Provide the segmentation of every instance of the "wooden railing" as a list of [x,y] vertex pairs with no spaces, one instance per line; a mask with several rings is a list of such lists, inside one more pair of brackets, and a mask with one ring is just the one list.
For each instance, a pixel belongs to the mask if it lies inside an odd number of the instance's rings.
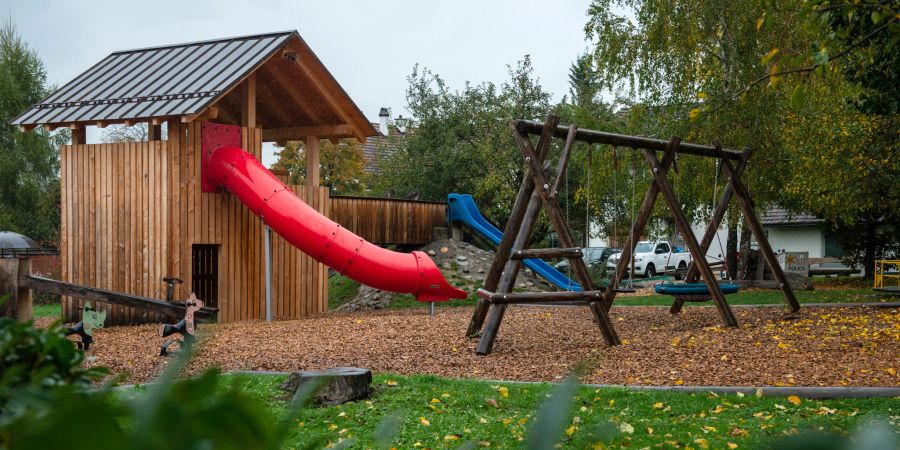
[[446,226],[446,202],[343,196],[330,196],[330,218],[354,233],[373,243],[381,245],[424,245],[432,241],[432,232],[434,227]]

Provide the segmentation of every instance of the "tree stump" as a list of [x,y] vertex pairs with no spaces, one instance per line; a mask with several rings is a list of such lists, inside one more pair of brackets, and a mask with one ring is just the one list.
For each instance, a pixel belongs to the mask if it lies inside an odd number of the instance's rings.
[[371,393],[372,372],[367,369],[351,367],[339,367],[320,371],[300,371],[291,373],[288,379],[280,385],[280,389],[287,391],[293,395],[306,384],[315,381],[324,380],[322,385],[313,396],[315,403],[321,406],[333,406],[368,397]]

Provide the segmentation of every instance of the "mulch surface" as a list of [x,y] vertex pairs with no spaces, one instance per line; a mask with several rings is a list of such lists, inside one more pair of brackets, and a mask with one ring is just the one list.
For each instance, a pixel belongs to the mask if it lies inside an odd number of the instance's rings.
[[[312,370],[338,366],[360,366],[379,372],[504,380],[552,381],[564,376],[576,365],[588,364],[584,382],[607,384],[658,385],[900,386],[900,309],[806,307],[796,314],[786,314],[784,307],[733,308],[741,325],[736,328],[723,327],[715,308],[686,308],[679,316],[671,316],[666,309],[650,307],[616,307],[610,314],[625,345],[607,348],[586,307],[509,307],[492,354],[478,357],[474,352],[478,340],[463,337],[471,312],[471,308],[439,308],[436,317],[428,316],[425,309],[331,314],[305,319],[200,326],[205,336],[188,370],[195,372],[212,365],[227,370]],[[156,335],[157,325],[104,328],[96,333],[87,364],[108,366],[116,373],[127,373],[129,383],[152,380],[168,361],[158,356],[161,339]]]

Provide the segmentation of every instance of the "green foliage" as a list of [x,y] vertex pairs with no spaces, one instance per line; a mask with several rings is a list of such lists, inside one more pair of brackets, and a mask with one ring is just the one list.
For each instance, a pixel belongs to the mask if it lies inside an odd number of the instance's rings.
[[[44,393],[61,387],[83,388],[106,372],[101,369],[81,369],[84,353],[76,349],[72,343],[64,337],[64,330],[57,325],[44,329],[36,329],[32,323],[20,323],[13,318],[3,317],[0,321],[0,428],[26,415],[27,407]],[[1,440],[4,433],[0,433]]]
[[328,297],[329,309],[334,309],[346,303],[351,300],[357,295],[360,285],[359,283],[349,278],[342,275],[334,275],[328,279]]
[[[368,174],[364,171],[365,159],[362,144],[353,139],[342,139],[336,144],[325,140],[321,140],[320,157],[320,184],[330,188],[333,195],[359,195],[366,191]],[[303,142],[293,141],[288,143],[278,153],[279,160],[272,167],[287,170],[292,184],[305,184],[306,170],[306,156],[303,150]]]
[[[624,389],[581,386],[571,380],[564,384],[499,382],[465,379],[447,379],[428,375],[408,376],[376,374],[374,381],[377,394],[369,399],[332,407],[301,410],[285,445],[316,439],[338,446],[354,448],[593,448],[637,448],[665,446],[728,448],[728,443],[738,444],[738,448],[786,448],[790,442],[808,443],[810,438],[826,433],[834,448],[847,448],[847,441],[839,436],[861,425],[867,428],[853,433],[853,440],[879,438],[895,443],[897,439],[881,427],[866,426],[873,417],[897,415],[896,401],[890,398],[805,400],[798,406],[783,398],[652,391],[638,392]],[[244,384],[253,383],[255,397],[280,415],[287,407],[286,403],[273,401],[276,386],[284,377],[263,375],[235,375]],[[397,430],[393,433],[382,433],[387,428]]]
[[36,52],[25,43],[10,20],[0,25],[0,229],[20,232],[39,241],[58,239],[59,209],[58,146],[68,140],[68,133],[64,131],[50,135],[43,130],[23,133],[9,122],[33,104],[39,102],[48,92],[44,67]]
[[454,91],[436,74],[416,66],[408,79],[407,100],[409,109],[418,122],[414,130],[408,133],[392,157],[385,161],[383,174],[376,182],[375,191],[382,194],[391,191],[402,197],[417,191],[423,199],[444,200],[449,192],[473,193],[487,218],[504,224],[524,174],[525,165],[513,141],[509,123],[516,118],[541,119],[551,110],[550,95],[542,89],[534,77],[531,59],[527,57],[509,70],[509,79],[498,86],[492,83],[466,84],[462,90]]

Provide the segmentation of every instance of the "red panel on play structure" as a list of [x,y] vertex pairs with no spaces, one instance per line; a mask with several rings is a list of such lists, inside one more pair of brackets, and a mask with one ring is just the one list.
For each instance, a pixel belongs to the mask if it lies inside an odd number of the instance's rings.
[[241,147],[241,126],[227,125],[204,121],[201,125],[201,192],[215,192],[216,188],[209,182],[205,173],[208,169],[209,165],[209,158],[216,149],[223,146],[230,147]]

